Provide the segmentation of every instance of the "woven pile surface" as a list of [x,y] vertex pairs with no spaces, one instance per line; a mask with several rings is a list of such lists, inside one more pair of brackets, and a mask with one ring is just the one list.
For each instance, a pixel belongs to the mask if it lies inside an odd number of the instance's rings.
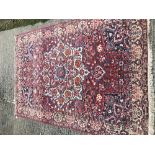
[[16,38],[16,115],[22,117],[40,121],[48,124],[52,124],[90,134],[148,134],[148,86],[147,84],[148,72],[147,68],[148,64],[148,39],[147,20],[73,20],[61,23],[38,29],[25,33],[19,34]]

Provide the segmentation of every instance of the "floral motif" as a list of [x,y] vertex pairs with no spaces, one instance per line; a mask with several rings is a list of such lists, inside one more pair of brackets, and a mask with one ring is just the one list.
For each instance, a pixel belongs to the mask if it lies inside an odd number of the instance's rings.
[[131,38],[133,42],[137,42],[136,41],[141,38],[142,34],[142,29],[140,25],[132,25],[131,28]]

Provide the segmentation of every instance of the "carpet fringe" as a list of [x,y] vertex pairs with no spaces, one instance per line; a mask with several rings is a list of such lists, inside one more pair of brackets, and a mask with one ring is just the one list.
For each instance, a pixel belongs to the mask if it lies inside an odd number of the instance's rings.
[[[13,102],[14,106],[14,114],[15,118],[17,118],[16,115],[16,45],[14,48],[14,98]],[[17,40],[17,38],[15,35],[14,38],[15,44]]]
[[152,44],[152,40],[153,28],[152,24],[150,20],[148,20],[148,92],[149,108],[149,129],[148,134],[153,135],[155,132],[155,128],[154,130],[155,124],[155,106],[154,99],[155,101],[155,96],[154,92],[155,94],[153,83],[153,57]]

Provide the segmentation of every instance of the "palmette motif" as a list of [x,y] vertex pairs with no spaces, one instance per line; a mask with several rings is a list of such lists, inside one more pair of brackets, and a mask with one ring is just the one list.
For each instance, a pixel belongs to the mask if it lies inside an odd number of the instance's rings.
[[47,123],[74,129],[90,134],[148,134],[148,103],[147,80],[147,20],[72,20],[26,33],[18,35],[16,39],[16,115],[18,116],[32,119]]

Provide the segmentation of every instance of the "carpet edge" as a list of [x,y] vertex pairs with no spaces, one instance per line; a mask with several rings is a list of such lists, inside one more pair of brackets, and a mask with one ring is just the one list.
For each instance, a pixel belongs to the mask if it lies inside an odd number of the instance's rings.
[[154,95],[155,97],[154,93],[153,78],[153,51],[152,47],[153,37],[152,38],[153,32],[153,25],[151,20],[148,20],[148,26],[147,24],[148,28],[148,92],[149,108],[149,129],[148,134],[153,135],[155,132],[154,128],[155,124],[154,122],[155,120],[155,112],[154,97],[155,99]]

